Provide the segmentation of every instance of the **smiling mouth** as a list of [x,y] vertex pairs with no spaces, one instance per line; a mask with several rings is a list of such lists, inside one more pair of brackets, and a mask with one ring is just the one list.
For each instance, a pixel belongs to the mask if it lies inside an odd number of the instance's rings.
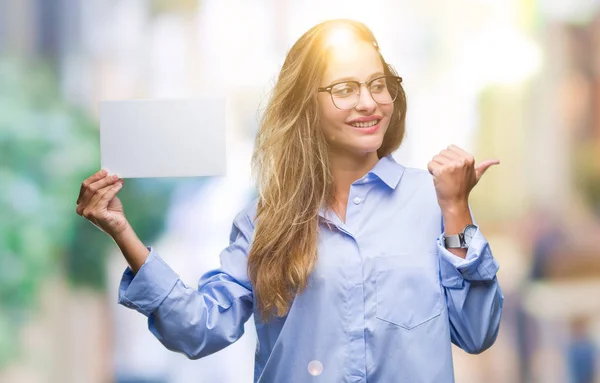
[[372,127],[376,125],[381,121],[380,119],[376,119],[368,122],[356,122],[348,124],[356,128],[367,128]]

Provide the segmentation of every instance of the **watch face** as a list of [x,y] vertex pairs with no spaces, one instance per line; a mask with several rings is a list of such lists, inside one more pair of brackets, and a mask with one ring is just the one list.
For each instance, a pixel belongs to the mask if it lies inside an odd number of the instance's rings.
[[473,225],[469,225],[465,228],[464,233],[464,237],[466,245],[467,243],[468,245],[476,233],[478,228],[477,226]]

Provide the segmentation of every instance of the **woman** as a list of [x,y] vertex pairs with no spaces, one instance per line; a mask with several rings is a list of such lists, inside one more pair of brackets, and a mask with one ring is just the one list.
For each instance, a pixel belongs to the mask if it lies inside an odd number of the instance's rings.
[[168,348],[196,359],[217,351],[236,341],[243,333],[243,323],[254,314],[258,340],[255,357],[255,382],[452,382],[451,341],[470,353],[480,353],[493,343],[498,332],[503,300],[496,276],[498,268],[488,244],[471,217],[468,202],[469,193],[486,170],[499,161],[489,160],[475,166],[473,157],[453,145],[436,155],[428,165],[429,172],[398,165],[390,154],[400,146],[404,133],[406,102],[401,80],[380,55],[375,37],[362,23],[346,20],[332,20],[317,25],[304,34],[289,51],[257,135],[253,163],[260,198],[238,214],[233,223],[229,246],[221,252],[221,267],[202,276],[197,289],[187,288],[153,249],[142,244],[127,221],[116,195],[123,182],[100,171],[83,182],[76,211],[113,237],[129,264],[120,286],[119,302],[148,316],[150,331]]

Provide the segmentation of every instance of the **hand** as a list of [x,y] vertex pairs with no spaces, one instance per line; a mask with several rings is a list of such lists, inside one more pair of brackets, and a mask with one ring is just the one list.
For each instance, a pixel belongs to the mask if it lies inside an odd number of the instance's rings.
[[500,163],[499,160],[485,160],[475,167],[475,161],[474,157],[455,145],[451,145],[434,157],[428,164],[428,170],[432,174],[439,204],[442,208],[448,206],[467,206],[469,194],[473,188],[478,182],[489,167]]
[[123,207],[120,201],[116,195],[121,188],[124,181],[116,176],[108,176],[106,170],[101,170],[88,178],[82,183],[77,203],[76,213],[84,217],[101,230],[113,237],[123,232],[129,225],[124,213]]

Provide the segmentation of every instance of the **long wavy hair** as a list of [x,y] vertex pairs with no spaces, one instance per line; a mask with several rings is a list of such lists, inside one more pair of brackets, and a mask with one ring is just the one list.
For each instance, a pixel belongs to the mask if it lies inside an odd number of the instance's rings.
[[[262,320],[266,321],[276,316],[286,315],[295,296],[302,292],[316,263],[317,257],[320,209],[331,210],[335,201],[335,192],[330,169],[327,141],[321,129],[317,93],[327,63],[328,47],[328,35],[339,28],[347,28],[356,39],[368,42],[377,50],[383,64],[385,74],[396,75],[395,70],[387,64],[379,52],[378,44],[372,32],[362,23],[350,20],[340,19],[326,21],[311,28],[294,44],[288,53],[261,121],[252,158],[252,173],[257,185],[259,194],[254,235],[248,261],[248,274],[252,283],[257,310]],[[404,91],[401,86],[394,104],[394,111],[381,146],[377,151],[378,157],[382,158],[396,150],[401,144],[405,130],[406,100]]]

